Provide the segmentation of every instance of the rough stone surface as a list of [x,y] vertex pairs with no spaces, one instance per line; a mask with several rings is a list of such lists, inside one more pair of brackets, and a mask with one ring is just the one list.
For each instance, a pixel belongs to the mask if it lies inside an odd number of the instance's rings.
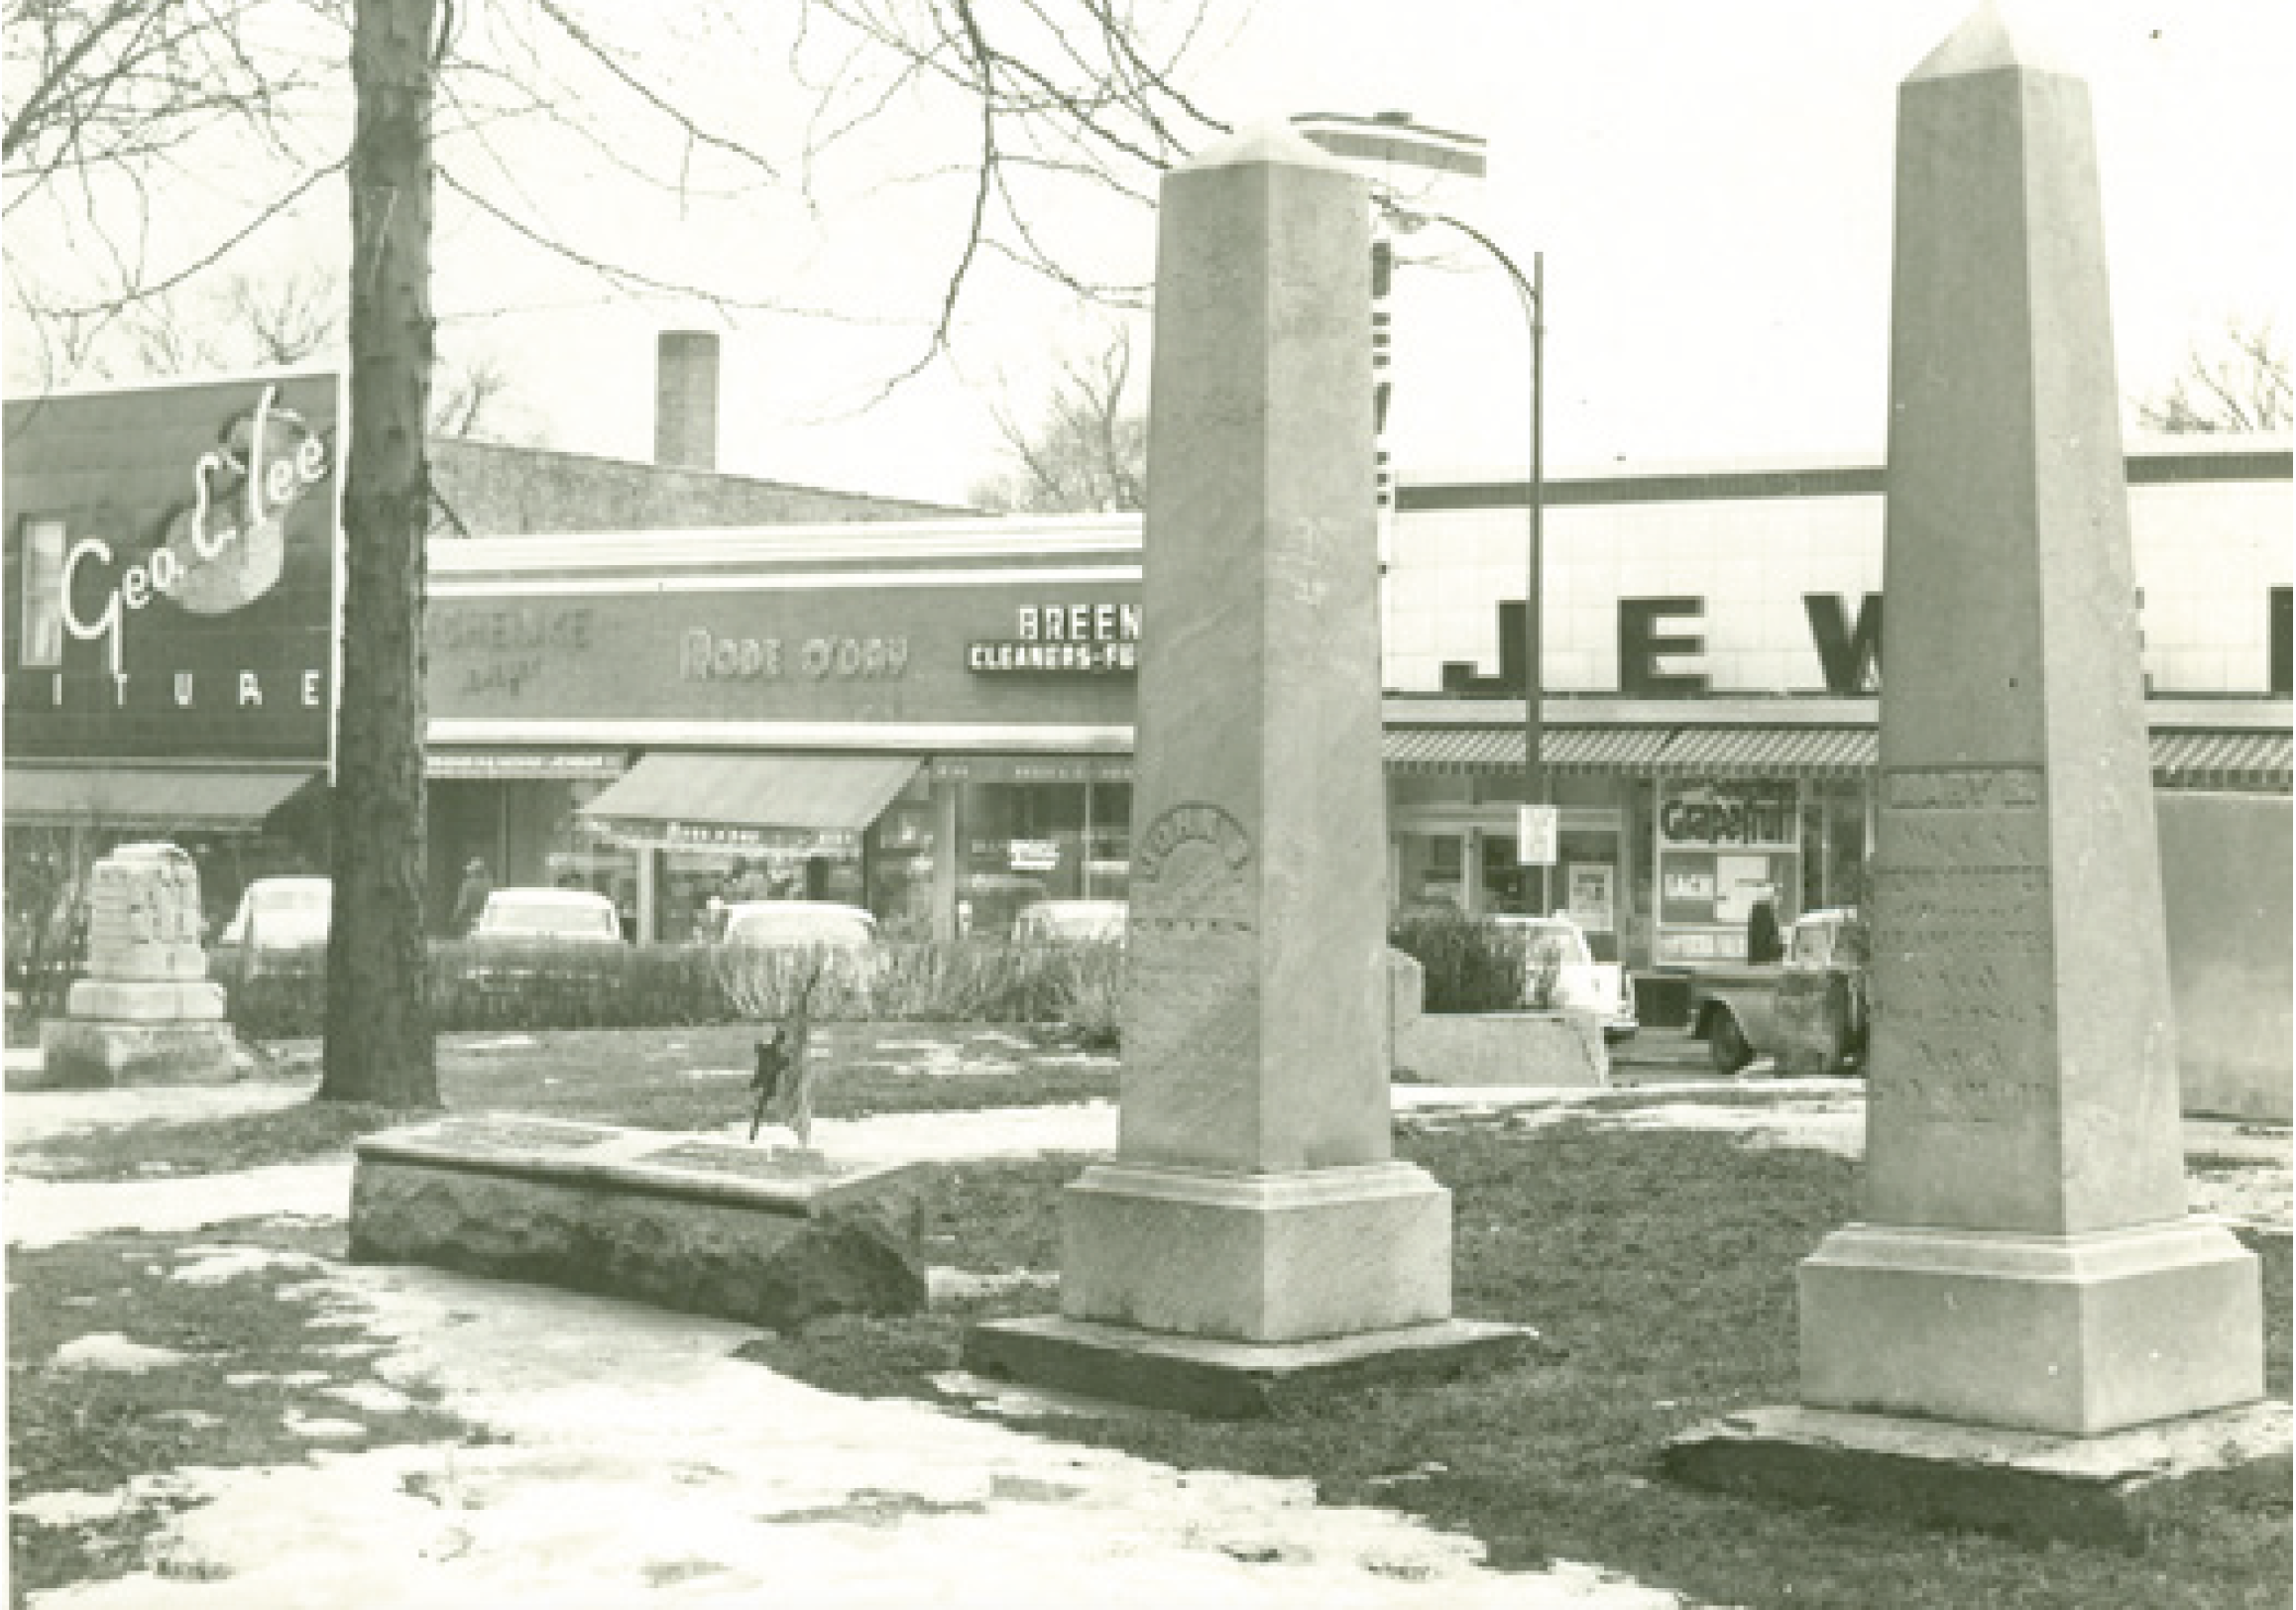
[[782,1329],[828,1313],[916,1313],[926,1302],[919,1173],[906,1168],[836,1168],[813,1156],[794,1160],[728,1143],[545,1120],[454,1119],[366,1138],[359,1143],[350,1220],[351,1254],[362,1261],[414,1263],[615,1296]]
[[1599,1020],[1587,1013],[1519,1013],[1424,1014],[1409,1030],[1398,1035],[1396,1067],[1421,1081],[1439,1085],[1596,1088],[1608,1085],[1609,1058]]
[[2018,58],[2016,39],[1981,12],[1900,89],[1885,583],[1888,595],[1873,893],[1873,1009],[1863,1221],[1829,1238],[1801,1272],[1802,1402],[2084,1435],[2247,1402],[2261,1387],[2256,1262],[2222,1227],[2187,1225],[2178,1082],[2098,185],[2085,84]]
[[969,1330],[964,1343],[963,1367],[984,1376],[1012,1379],[1091,1397],[1215,1418],[1255,1418],[1321,1395],[1381,1383],[1438,1381],[1544,1358],[1548,1350],[1536,1331],[1524,1326],[1454,1320],[1309,1342],[1257,1344],[1147,1334],[1131,1328],[1048,1317],[985,1322]]
[[214,1020],[181,1022],[118,1022],[66,1017],[42,1023],[42,1054],[37,1066],[11,1066],[6,1073],[7,1090],[90,1090],[142,1085],[231,1083],[242,1076],[230,1025]]
[[2291,1480],[2289,1405],[2269,1401],[2088,1438],[2012,1433],[1929,1421],[1794,1407],[1763,1409],[1729,1416],[1669,1440],[1662,1459],[1667,1475],[1703,1488],[1865,1510],[1925,1524],[1982,1529],[2035,1538],[2141,1545],[2154,1523],[2173,1507],[2219,1503],[2241,1497],[2284,1500]]

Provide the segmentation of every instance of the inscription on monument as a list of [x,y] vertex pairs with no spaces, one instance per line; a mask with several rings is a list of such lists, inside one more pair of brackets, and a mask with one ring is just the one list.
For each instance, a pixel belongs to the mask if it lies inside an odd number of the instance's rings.
[[435,1130],[435,1139],[460,1149],[483,1152],[540,1149],[559,1150],[591,1147],[610,1137],[610,1132],[590,1127],[546,1121],[474,1117],[446,1120]]
[[1876,1102],[1911,1118],[1947,1124],[1996,1124],[2036,1108],[2047,1099],[2047,1088],[2027,1072],[2044,1067],[2054,1027],[2044,779],[2037,767],[1961,767],[1893,768],[1883,777],[1886,861],[1874,873],[1877,912],[1873,1015],[1881,1041],[1872,1092]]
[[1183,802],[1162,812],[1142,835],[1135,859],[1137,874],[1144,879],[1158,879],[1173,852],[1193,842],[1213,847],[1229,870],[1240,870],[1251,858],[1251,837],[1232,815],[1217,805],[1201,802]]

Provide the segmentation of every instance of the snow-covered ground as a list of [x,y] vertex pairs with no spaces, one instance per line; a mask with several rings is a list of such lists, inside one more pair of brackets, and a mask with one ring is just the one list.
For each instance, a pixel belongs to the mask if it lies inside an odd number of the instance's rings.
[[[500,1437],[483,1444],[335,1449],[365,1399],[344,1394],[344,1418],[304,1418],[309,1461],[264,1469],[185,1469],[106,1494],[48,1494],[17,1503],[19,1513],[65,1522],[172,1495],[198,1499],[172,1523],[151,1571],[39,1596],[37,1610],[265,1610],[469,1606],[1001,1606],[1508,1607],[1674,1605],[1675,1597],[1580,1565],[1506,1574],[1483,1567],[1479,1543],[1384,1510],[1320,1506],[1307,1483],[1183,1470],[1029,1435],[1026,1421],[979,1421],[907,1401],[859,1401],[827,1394],[732,1356],[750,1328],[599,1298],[424,1270],[305,1261],[304,1293],[378,1346],[376,1402],[420,1383],[439,1388],[450,1411]],[[6,1196],[8,1241],[29,1248],[120,1227],[171,1231],[275,1214],[340,1220],[349,1203],[347,1158],[209,1177],[88,1185],[11,1177]],[[1571,1092],[1399,1087],[1398,1102],[1427,1124],[1498,1107],[1632,1126],[1732,1128],[1758,1144],[1818,1146],[1854,1154],[1862,1143],[1862,1092],[1838,1081],[1746,1105],[1694,1084],[1638,1093],[1659,1103],[1623,1105]],[[1115,1144],[1115,1107],[1102,1103],[821,1123],[816,1143],[840,1155],[909,1159],[1105,1152]],[[295,1086],[11,1095],[5,1123],[15,1145],[70,1129],[300,1100]],[[2221,1126],[2193,1142],[2205,1154],[2253,1160],[2230,1172],[2259,1216],[2287,1222],[2288,1141]],[[109,1331],[70,1343],[69,1368],[166,1370],[176,1355]],[[181,1259],[173,1277],[208,1284],[279,1262],[267,1248],[222,1246]],[[2202,1170],[2199,1207],[2212,1211],[2218,1173]],[[955,1290],[965,1278],[940,1270],[935,1290]]]

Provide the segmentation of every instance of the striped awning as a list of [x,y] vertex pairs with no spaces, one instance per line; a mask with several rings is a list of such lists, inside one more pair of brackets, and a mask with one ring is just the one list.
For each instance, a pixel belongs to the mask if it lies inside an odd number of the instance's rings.
[[[1550,771],[1731,777],[1854,778],[1871,772],[1878,763],[1878,736],[1871,727],[1782,726],[1551,728],[1543,733],[1543,758]],[[2293,743],[2289,731],[2168,730],[2151,734],[2151,763],[2156,785],[2177,788],[2290,791]],[[1384,736],[1385,768],[1392,773],[1509,775],[1523,768],[1524,736],[1519,726],[1389,727]]]
[[2156,732],[2151,735],[2151,756],[2155,784],[2178,788],[2290,791],[2293,742],[2289,730],[2272,731],[2188,731]]

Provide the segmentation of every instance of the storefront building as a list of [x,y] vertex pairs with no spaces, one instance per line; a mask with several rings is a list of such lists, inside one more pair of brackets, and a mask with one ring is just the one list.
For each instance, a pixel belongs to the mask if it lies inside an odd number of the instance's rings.
[[68,907],[71,883],[92,857],[127,839],[170,837],[195,855],[211,919],[256,875],[323,865],[338,604],[336,436],[344,402],[335,376],[303,373],[54,397],[6,403],[5,816],[11,951],[37,947],[40,927]]
[[[1037,897],[1122,897],[1127,864],[1134,671],[1142,632],[1138,519],[1096,517],[436,542],[433,546],[430,702],[434,878],[483,854],[507,881],[578,881],[615,894],[633,933],[672,940],[694,932],[712,894],[758,889],[866,903],[895,932],[997,932]],[[1602,953],[1643,969],[1736,958],[1754,890],[1772,887],[1783,913],[1858,899],[1871,830],[1882,609],[1882,472],[1851,462],[1558,478],[1547,488],[1543,757],[1560,824],[1553,867],[1517,864],[1523,760],[1524,502],[1521,483],[1405,483],[1389,549],[1385,604],[1390,896],[1396,906],[1568,910]],[[2285,440],[2190,438],[2132,452],[2128,466],[2158,786],[2288,791],[2291,457]]]

